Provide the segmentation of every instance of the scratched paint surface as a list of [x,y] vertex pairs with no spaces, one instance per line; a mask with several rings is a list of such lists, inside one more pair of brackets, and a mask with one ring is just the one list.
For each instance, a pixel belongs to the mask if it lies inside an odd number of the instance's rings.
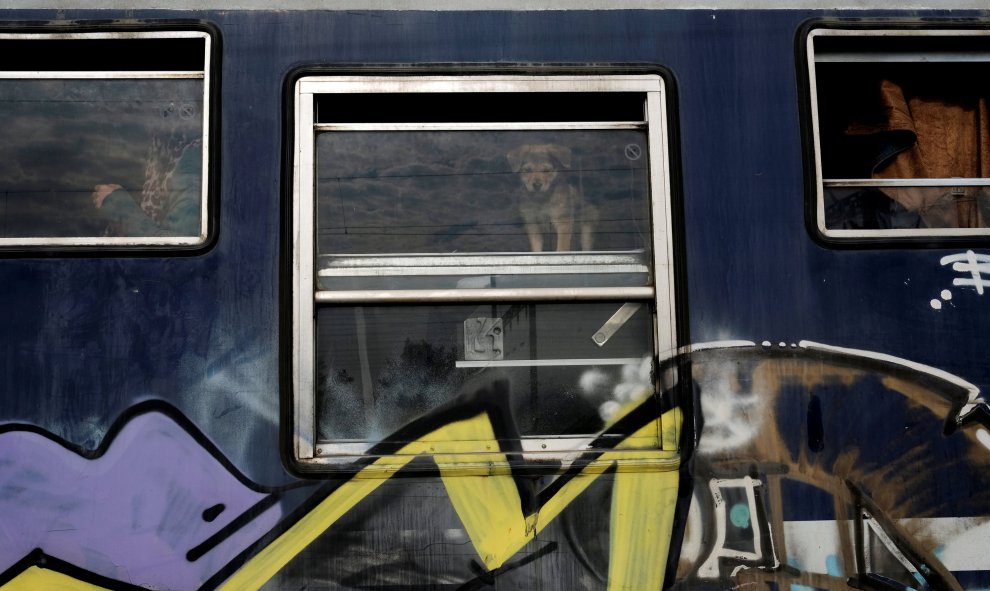
[[[988,256],[986,248],[829,249],[811,241],[804,220],[800,88],[795,72],[795,35],[806,19],[818,17],[966,19],[985,27],[988,12],[701,11],[499,12],[237,11],[0,10],[7,22],[192,18],[214,23],[222,30],[222,133],[218,139],[219,241],[199,257],[8,257],[0,261],[0,432],[0,490],[0,590],[215,589],[236,583],[273,589],[412,588],[635,589],[662,576],[666,585],[682,589],[851,589],[848,579],[881,573],[915,589],[990,589],[990,503],[986,498],[990,441],[980,391],[970,400],[956,379],[990,385],[986,356]],[[296,479],[286,474],[279,456],[279,199],[282,78],[296,66],[412,63],[661,63],[675,74],[679,146],[688,327],[692,340],[752,339],[756,345],[687,352],[697,400],[683,409],[685,432],[695,428],[696,449],[676,436],[681,461],[674,512],[651,491],[672,490],[668,472],[617,473],[625,457],[593,464],[564,491],[557,467],[535,476],[513,473],[514,487],[468,475],[451,488],[430,454],[419,455],[406,466],[428,471],[352,479],[363,466],[334,481]],[[831,356],[798,344],[802,337],[860,350]],[[295,499],[252,511],[263,498],[284,491]],[[163,401],[170,410],[135,412],[147,400]],[[859,587],[897,588],[872,579]],[[423,436],[451,424],[439,420]]]

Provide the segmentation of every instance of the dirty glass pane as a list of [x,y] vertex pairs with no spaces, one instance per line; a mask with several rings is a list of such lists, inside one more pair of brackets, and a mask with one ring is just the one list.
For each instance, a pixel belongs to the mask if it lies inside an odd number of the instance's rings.
[[[485,304],[387,307],[321,307],[317,313],[317,432],[319,441],[379,441],[425,413],[458,396],[467,381],[478,376],[507,378],[511,384],[509,400],[490,402],[510,412],[521,436],[546,436],[596,433],[623,403],[644,398],[654,392],[652,369],[652,310],[646,304],[615,302],[581,302],[562,304]],[[621,308],[630,313],[623,322],[606,324]]]
[[6,129],[0,144],[0,238],[53,237],[115,237],[194,236],[200,235],[202,190],[203,81],[195,79],[145,80],[49,80],[0,80],[0,114]]
[[825,216],[827,229],[887,229],[946,228],[990,228],[990,187],[980,186],[928,186],[924,187],[892,186],[888,187],[830,187],[825,189]]
[[[628,253],[641,267],[625,278],[608,284],[643,284],[647,281],[644,270],[649,259],[649,187],[646,131],[634,129],[587,131],[475,131],[327,132],[317,135],[318,223],[317,245],[320,268],[332,268],[340,255],[383,255],[427,253],[450,255],[510,253]],[[457,278],[432,275],[418,280],[428,286],[457,286]],[[367,284],[352,286],[345,280],[327,280],[324,289],[367,288]],[[585,272],[570,270],[562,274],[580,275]],[[450,276],[478,273],[453,271]],[[417,275],[413,271],[391,275]]]

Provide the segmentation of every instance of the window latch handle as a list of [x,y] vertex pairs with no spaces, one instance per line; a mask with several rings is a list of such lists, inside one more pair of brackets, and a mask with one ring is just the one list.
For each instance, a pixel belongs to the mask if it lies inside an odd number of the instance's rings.
[[592,340],[600,347],[604,346],[613,335],[642,307],[642,303],[628,302],[621,306],[611,318],[605,322],[599,330],[592,336]]

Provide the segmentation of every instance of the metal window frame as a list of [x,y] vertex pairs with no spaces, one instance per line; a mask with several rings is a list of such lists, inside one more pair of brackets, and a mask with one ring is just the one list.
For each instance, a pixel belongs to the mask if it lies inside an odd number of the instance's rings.
[[[363,455],[362,444],[346,441],[316,444],[315,369],[316,306],[334,304],[433,303],[500,301],[526,301],[629,300],[653,303],[656,311],[653,322],[655,355],[665,359],[676,351],[675,281],[673,255],[670,155],[666,90],[662,76],[650,74],[588,75],[496,75],[351,76],[304,76],[296,81],[293,94],[294,132],[292,151],[292,308],[293,318],[291,351],[292,415],[292,445],[295,462],[330,470],[336,465]],[[317,133],[332,130],[406,131],[427,129],[611,129],[646,128],[648,141],[652,256],[652,286],[600,288],[460,289],[334,291],[317,289],[317,256],[315,252],[315,212],[316,202],[315,153]],[[316,124],[314,110],[315,96],[328,93],[438,93],[534,92],[551,93],[636,92],[645,95],[644,121],[622,122],[491,124]],[[628,263],[629,253],[539,254],[497,253],[490,255],[467,255],[451,262],[482,263],[488,268],[511,270],[529,256],[537,265],[570,264],[588,265],[614,261]],[[523,437],[523,449],[536,455],[564,459],[582,451],[589,440],[587,436],[537,437]],[[339,257],[351,266],[387,264],[395,268],[423,266],[423,259],[443,257],[438,254],[412,253],[405,255]]]
[[828,229],[825,224],[824,192],[826,187],[931,187],[990,186],[990,178],[900,179],[832,179],[823,177],[819,119],[819,101],[816,63],[911,63],[915,62],[952,63],[960,62],[977,63],[990,63],[990,52],[963,52],[949,51],[898,53],[872,52],[815,52],[815,39],[823,37],[985,37],[990,41],[990,29],[870,29],[815,28],[810,31],[805,39],[809,85],[810,111],[814,158],[813,162],[815,193],[815,223],[820,234],[830,239],[848,239],[852,241],[867,239],[930,238],[976,238],[990,236],[990,228],[939,228],[858,230]]
[[213,38],[209,32],[195,30],[153,31],[54,33],[0,33],[0,40],[24,40],[41,43],[60,40],[90,40],[111,39],[115,40],[142,39],[204,39],[203,69],[193,71],[106,71],[102,70],[70,71],[47,70],[41,71],[0,71],[0,80],[138,80],[161,79],[202,79],[202,145],[200,217],[199,233],[194,236],[106,237],[96,236],[56,237],[0,237],[0,248],[54,248],[147,247],[197,247],[207,244],[210,223],[209,182],[209,167],[211,115],[211,90]]

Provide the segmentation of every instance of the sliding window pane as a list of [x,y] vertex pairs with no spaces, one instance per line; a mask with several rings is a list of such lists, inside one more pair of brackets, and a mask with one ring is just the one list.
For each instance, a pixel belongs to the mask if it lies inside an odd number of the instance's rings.
[[418,131],[396,132],[325,132],[317,136],[318,206],[318,254],[331,255],[414,253],[489,253],[625,251],[646,252],[649,237],[649,192],[646,131],[624,129],[585,131]]
[[456,397],[468,381],[479,376],[506,378],[510,384],[510,400],[489,401],[511,413],[522,437],[571,436],[598,432],[621,404],[653,395],[653,314],[648,304],[615,302],[581,302],[375,307],[322,307],[317,312],[317,440],[374,442],[392,434],[411,421]]

